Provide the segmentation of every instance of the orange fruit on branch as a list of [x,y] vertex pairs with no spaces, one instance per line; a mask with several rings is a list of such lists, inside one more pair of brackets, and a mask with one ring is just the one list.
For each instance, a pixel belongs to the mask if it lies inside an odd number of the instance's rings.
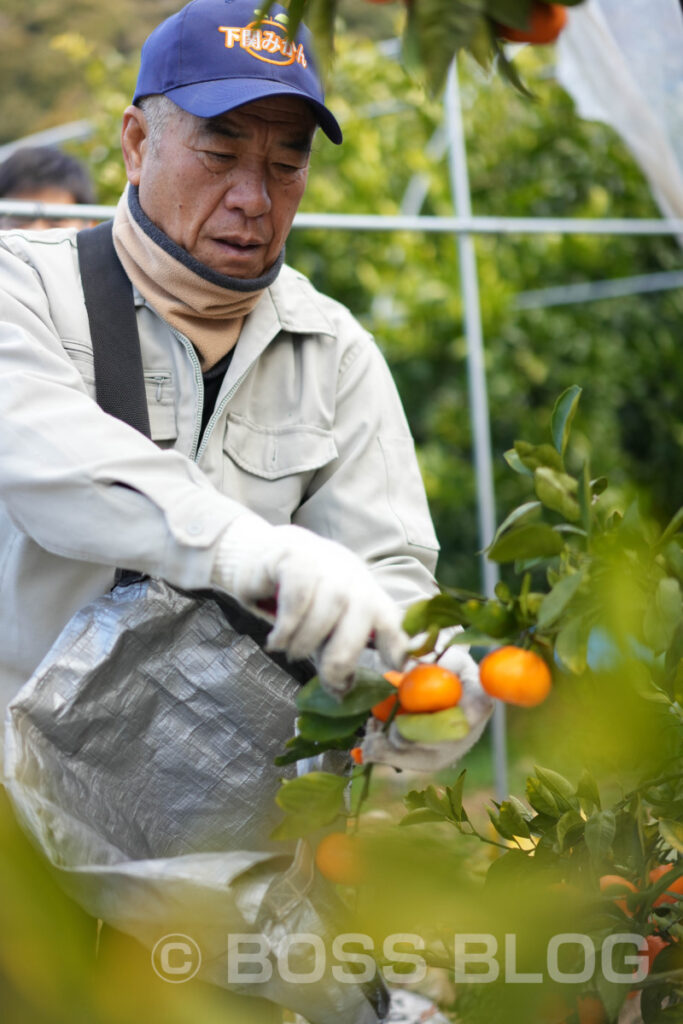
[[419,664],[405,674],[399,688],[399,699],[402,709],[409,713],[420,713],[441,711],[456,706],[462,695],[462,683],[457,675],[437,664]]
[[[657,907],[666,903],[673,904],[678,902],[675,894],[683,895],[683,876],[679,876],[667,887],[667,891],[663,892],[654,902],[652,906]],[[661,865],[651,870],[649,874],[650,883],[653,884],[658,881],[672,870],[674,865],[670,863]]]
[[511,42],[524,42],[541,45],[555,42],[566,25],[567,21],[567,11],[563,5],[554,3],[546,3],[541,0],[536,0],[532,8],[528,27],[522,29],[496,24],[496,34]]
[[[393,711],[394,707],[398,704],[398,695],[390,695],[371,707],[371,711],[374,717],[383,722],[387,721]],[[384,678],[398,689],[403,679],[404,673],[395,670],[391,670],[384,673]],[[404,713],[399,707],[398,714]]]
[[346,833],[334,832],[324,837],[317,846],[315,857],[315,863],[321,874],[330,881],[342,885],[350,886],[357,885],[362,881],[364,873],[358,839],[354,836]]
[[363,756],[362,749],[359,745],[350,750],[350,755],[355,764],[359,765],[363,765]]
[[607,1015],[602,1001],[596,996],[589,995],[577,998],[577,1007],[579,1024],[606,1024],[607,1020]]
[[[637,887],[627,879],[622,876],[614,874],[601,876],[599,883],[601,892],[603,892],[611,887],[616,887],[633,892],[638,892]],[[634,912],[629,908],[625,899],[615,899],[614,902],[627,916],[632,917]]]
[[552,677],[546,662],[535,652],[509,645],[497,649],[484,657],[479,666],[481,686],[489,695],[505,702],[525,707],[533,707],[545,700],[551,689]]

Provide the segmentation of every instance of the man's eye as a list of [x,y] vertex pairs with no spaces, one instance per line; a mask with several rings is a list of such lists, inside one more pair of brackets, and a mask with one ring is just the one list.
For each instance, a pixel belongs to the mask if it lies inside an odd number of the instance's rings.
[[230,160],[234,159],[234,154],[218,152],[209,151],[205,151],[205,155],[210,158],[224,162]]
[[277,169],[281,172],[288,174],[294,174],[300,171],[302,168],[296,165],[290,165],[282,163],[279,163],[275,165]]

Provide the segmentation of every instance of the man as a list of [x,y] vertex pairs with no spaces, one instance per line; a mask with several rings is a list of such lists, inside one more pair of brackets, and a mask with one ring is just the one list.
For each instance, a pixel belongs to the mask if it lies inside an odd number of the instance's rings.
[[[293,659],[314,656],[325,685],[336,694],[348,689],[355,667],[371,636],[383,667],[402,665],[406,648],[401,607],[433,593],[437,546],[409,432],[393,382],[377,347],[344,307],[323,296],[284,263],[284,245],[306,185],[312,140],[317,126],[336,144],[342,133],[324,101],[305,30],[288,42],[284,9],[274,8],[260,28],[248,0],[195,0],[161,25],[146,42],[134,100],[123,116],[122,145],[129,185],[116,210],[112,244],[133,287],[152,441],[98,409],[94,397],[92,344],[82,291],[74,231],[5,235],[0,245],[2,391],[0,414],[0,679],[4,704],[25,683],[73,613],[111,588],[116,565],[139,570],[186,589],[219,587],[248,607],[277,598],[269,646]],[[491,708],[479,689],[475,665],[455,647],[445,657],[466,681],[464,707],[472,728],[466,744],[421,746],[373,736],[372,758],[410,767],[434,768],[453,762],[480,733]]]
[[[95,192],[87,169],[76,158],[51,147],[21,147],[11,154],[0,166],[0,198],[64,205],[79,204],[91,204],[95,202]],[[56,227],[83,227],[85,222],[71,218],[56,220],[43,217],[31,218],[16,216],[1,216],[0,228],[19,227],[28,230],[40,230]]]

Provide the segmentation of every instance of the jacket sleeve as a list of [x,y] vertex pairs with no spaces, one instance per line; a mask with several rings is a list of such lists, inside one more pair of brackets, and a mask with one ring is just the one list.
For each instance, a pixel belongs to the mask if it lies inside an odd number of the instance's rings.
[[350,339],[340,365],[333,433],[338,456],[317,472],[293,521],[324,536],[340,541],[366,560],[381,586],[402,606],[435,593],[438,589],[433,576],[439,548],[432,523],[412,438],[393,379],[377,346],[345,309],[340,327]]
[[104,413],[86,392],[80,375],[63,348],[51,318],[48,300],[36,270],[0,243],[0,496],[15,524],[41,546],[56,555],[107,565],[128,567],[163,577],[182,588],[208,585],[218,535],[244,508],[219,493],[191,460],[173,450],[163,450],[129,426]]

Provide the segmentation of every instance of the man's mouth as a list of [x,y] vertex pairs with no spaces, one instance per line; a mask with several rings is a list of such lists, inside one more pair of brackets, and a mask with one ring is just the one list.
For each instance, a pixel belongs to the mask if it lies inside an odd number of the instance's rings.
[[233,238],[216,238],[215,241],[222,246],[238,251],[249,253],[265,244],[257,240]]

